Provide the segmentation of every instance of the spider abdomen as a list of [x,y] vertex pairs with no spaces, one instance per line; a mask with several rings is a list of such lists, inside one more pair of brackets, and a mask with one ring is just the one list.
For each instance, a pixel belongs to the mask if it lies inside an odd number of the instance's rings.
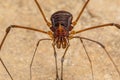
[[57,27],[58,29],[59,25],[62,25],[65,29],[69,31],[71,27],[72,19],[73,18],[71,13],[70,13],[66,11],[58,11],[56,12],[51,16],[52,28],[56,29]]

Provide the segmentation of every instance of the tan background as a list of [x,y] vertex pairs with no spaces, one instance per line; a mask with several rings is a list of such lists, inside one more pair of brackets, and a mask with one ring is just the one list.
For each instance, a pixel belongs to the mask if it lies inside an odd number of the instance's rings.
[[[48,37],[50,36],[27,30],[15,29],[10,31],[10,33],[0,53],[0,55],[5,63],[10,72],[14,79],[15,80],[29,80],[29,67],[30,63],[37,41],[42,38]],[[14,24],[27,26],[48,31],[49,29],[46,25],[34,1],[35,0],[0,0],[0,41],[2,41],[2,39],[5,33],[5,30],[9,25]],[[75,30],[81,29],[92,26],[111,22],[120,23],[120,0],[90,0],[90,2],[88,6],[87,7],[87,11],[85,10],[76,27],[75,26]],[[87,58],[81,45],[79,41],[74,39],[70,42],[71,46],[67,53],[64,65],[65,65],[64,72],[64,80],[92,80],[91,77],[91,73],[89,63]],[[91,42],[85,41],[86,46],[90,56],[93,63],[93,65],[95,80],[120,80],[120,77],[116,71],[110,60],[101,47]],[[45,41],[47,42],[44,41],[38,48],[37,54],[35,58],[32,71],[33,71],[33,80],[55,80],[55,68],[53,52],[51,44],[51,42]],[[120,30],[119,30],[115,27],[108,27],[106,28],[102,28],[89,31],[83,33],[78,35],[80,35],[98,41],[104,44],[111,55],[116,64],[120,71]],[[81,9],[83,4],[82,0],[49,0],[39,0],[39,2],[48,20],[50,18],[51,14],[58,10],[66,10],[72,13],[75,19]],[[1,63],[0,64],[0,80],[10,80],[10,79],[8,75],[3,67]],[[60,58],[64,50],[62,50],[64,49],[58,50],[58,55],[59,65],[60,63]],[[92,14],[92,17],[89,13],[89,10]]]

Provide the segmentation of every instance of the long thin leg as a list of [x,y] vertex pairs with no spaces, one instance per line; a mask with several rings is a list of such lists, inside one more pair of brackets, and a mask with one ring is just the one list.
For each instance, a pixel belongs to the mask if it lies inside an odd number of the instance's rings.
[[85,9],[85,8],[90,0],[87,0],[79,14],[75,21],[74,20],[72,24],[74,27],[77,23],[82,14]]
[[31,61],[30,68],[30,80],[32,80],[32,66],[34,59],[34,58],[36,54],[36,52],[40,42],[44,40],[52,40],[50,39],[46,39],[48,38],[44,39],[40,39],[37,43],[33,56]]
[[[101,46],[111,61],[119,75],[120,77],[120,72],[117,66],[114,61],[110,55],[110,53],[106,50],[105,46],[100,43],[100,42],[89,39],[84,37],[79,37],[82,39],[83,39],[96,43]],[[76,37],[78,37],[77,35]]]
[[[87,13],[92,17],[95,17],[93,13],[92,15],[92,13],[88,8],[89,7],[85,7],[87,8]],[[86,0],[81,0],[84,2],[86,2]]]
[[81,42],[86,54],[90,63],[91,70],[92,74],[92,80],[94,80],[94,76],[93,69],[92,61],[91,60],[88,53],[84,43],[81,37],[74,37],[72,38],[76,38],[80,39]]
[[112,26],[116,26],[119,30],[120,29],[120,25],[119,24],[111,23],[107,23],[109,24],[105,24],[92,27],[80,30],[76,31],[71,31],[73,32],[69,33],[73,35],[79,33],[93,29],[104,27]]
[[61,60],[61,80],[63,80],[63,64],[66,53],[70,45],[69,44],[66,48]]
[[13,78],[5,65],[2,59],[0,57],[0,60],[2,64],[7,72],[11,79],[12,80],[13,80]]
[[35,0],[35,2],[37,5],[40,11],[40,12],[42,15],[46,23],[49,27],[51,27],[51,23],[47,20],[43,11],[37,0]]
[[25,27],[16,25],[12,25],[10,26],[6,29],[6,33],[0,45],[0,51],[1,49],[3,44],[6,39],[7,36],[11,29],[12,28],[18,28],[30,30],[35,31],[46,34],[50,35],[49,34],[48,32],[37,29],[32,28],[28,27]]
[[55,43],[52,44],[54,51],[55,62],[56,68],[56,80],[61,80],[59,78],[58,71],[57,58],[57,56],[55,47]]

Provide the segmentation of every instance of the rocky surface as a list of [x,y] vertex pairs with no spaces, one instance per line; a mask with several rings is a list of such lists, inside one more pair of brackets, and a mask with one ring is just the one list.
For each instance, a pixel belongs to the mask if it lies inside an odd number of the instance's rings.
[[[1,50],[0,55],[0,56],[4,62],[11,74],[14,80],[30,80],[30,76],[29,74],[30,70],[29,65],[30,67],[31,60],[38,40],[44,38],[49,38],[49,36],[45,34],[42,34],[35,32],[27,30],[19,29],[12,29],[7,38]],[[35,28],[43,30],[48,31],[49,29],[46,24],[35,3],[34,0],[0,0],[0,42],[1,42],[4,36],[6,28],[11,25],[13,24]],[[86,10],[83,13],[80,19],[74,29],[74,30],[78,30],[97,25],[114,22],[120,24],[120,0],[90,0]],[[74,39],[70,41],[70,47],[65,58],[64,69],[64,80],[92,80],[92,75],[91,71],[90,64],[83,48],[79,40],[75,39]],[[117,72],[109,57],[108,57],[103,49],[98,45],[89,41],[84,40],[84,42],[92,62],[95,80],[120,80],[120,76]],[[38,48],[32,68],[33,73],[32,74],[33,79],[31,80],[55,80],[55,68],[53,50],[51,44],[53,42],[47,41],[43,41]],[[111,26],[109,26],[110,27],[96,29],[88,31],[78,34],[78,36],[82,36],[101,42],[106,48],[110,54],[113,59],[119,70],[120,72],[120,30],[115,27]],[[72,19],[75,20],[84,3],[82,0],[66,0],[68,1],[62,0],[39,0],[39,2],[48,20],[50,19],[51,13],[52,15],[55,11],[62,10],[66,10],[72,13],[74,18]],[[2,64],[0,62],[0,80],[11,80],[9,76],[5,70]],[[60,59],[63,54],[64,50],[60,49],[61,50],[57,50],[58,58],[59,63],[58,61],[59,71],[60,69]]]

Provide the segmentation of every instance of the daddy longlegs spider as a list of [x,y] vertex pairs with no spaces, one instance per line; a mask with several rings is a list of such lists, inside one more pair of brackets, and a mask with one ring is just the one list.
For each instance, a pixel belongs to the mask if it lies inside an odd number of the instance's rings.
[[[111,56],[107,50],[106,50],[105,46],[100,43],[101,42],[95,41],[93,40],[88,38],[77,36],[74,35],[80,33],[81,33],[86,31],[98,28],[113,26],[118,27],[116,28],[120,29],[120,25],[115,23],[109,23],[101,25],[94,26],[87,28],[81,30],[75,31],[73,29],[76,25],[78,21],[86,7],[90,0],[87,0],[84,5],[82,9],[75,20],[76,21],[72,21],[73,17],[72,14],[66,11],[58,11],[53,14],[52,14],[51,18],[51,22],[48,21],[37,0],[34,0],[37,5],[38,8],[44,19],[44,20],[49,28],[50,28],[50,31],[46,31],[33,28],[22,26],[17,25],[13,25],[9,26],[6,30],[6,34],[5,34],[3,39],[0,45],[0,51],[2,47],[7,37],[7,36],[12,28],[17,28],[30,30],[38,32],[49,35],[50,37],[51,38],[40,39],[37,44],[35,49],[34,54],[31,61],[30,68],[30,80],[32,80],[32,66],[35,55],[40,42],[45,40],[49,40],[53,42],[52,45],[54,52],[55,61],[56,71],[56,76],[55,80],[63,80],[63,66],[64,68],[63,64],[66,53],[70,45],[69,40],[71,40],[75,38],[75,39],[79,39],[85,51],[86,55],[88,58],[90,64],[92,76],[92,80],[94,80],[94,76],[92,62],[90,58],[86,48],[84,44],[83,40],[87,40],[95,43],[101,46],[111,61],[114,66],[114,67],[119,75],[120,77],[120,72],[117,66],[113,60]],[[65,49],[64,53],[61,59],[61,73],[59,77],[58,73],[57,58],[56,48],[60,49],[61,48]],[[0,60],[10,77],[12,79],[10,80],[14,80],[4,63],[2,59],[0,57]]]

